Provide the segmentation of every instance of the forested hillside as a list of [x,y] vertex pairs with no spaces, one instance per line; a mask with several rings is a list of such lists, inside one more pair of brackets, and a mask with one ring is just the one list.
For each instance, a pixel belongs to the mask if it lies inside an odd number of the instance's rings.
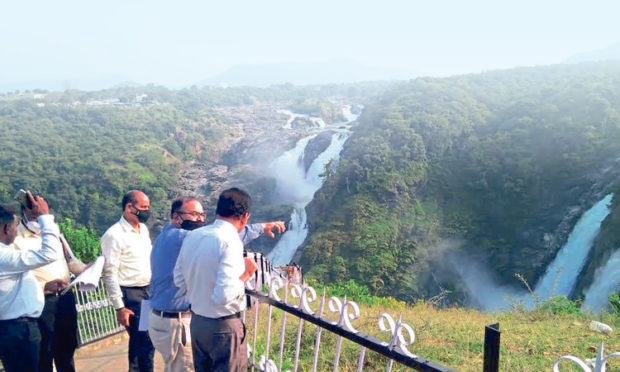
[[[519,285],[513,274],[519,273],[533,285],[562,245],[578,217],[605,194],[618,189],[612,185],[620,173],[620,63],[603,63],[526,68],[444,78],[420,78],[409,82],[303,87],[285,85],[268,88],[192,88],[176,91],[154,86],[120,88],[95,92],[20,92],[0,95],[0,201],[7,201],[21,187],[45,195],[58,216],[71,218],[77,226],[93,227],[99,234],[118,217],[120,197],[127,189],[140,188],[149,193],[159,221],[165,220],[170,199],[182,193],[212,194],[225,184],[244,185],[256,196],[256,218],[286,217],[292,206],[280,206],[273,176],[265,173],[265,165],[312,131],[309,120],[285,133],[280,130],[289,118],[280,109],[313,115],[331,123],[341,121],[343,103],[364,104],[364,110],[345,145],[338,167],[324,170],[325,183],[308,207],[309,236],[298,258],[309,274],[329,283],[352,278],[369,286],[374,293],[409,300],[450,290],[455,301],[463,300],[462,283],[453,266],[475,262],[489,268],[500,283]],[[594,270],[617,243],[617,213],[611,212],[582,277],[590,281]],[[182,172],[192,165],[193,179]],[[619,209],[617,199],[611,209]]]
[[[69,217],[79,226],[91,227],[100,233],[119,217],[122,194],[132,188],[142,189],[150,196],[155,216],[163,220],[167,219],[170,198],[176,198],[175,189],[188,190],[199,195],[204,184],[183,186],[184,179],[179,178],[180,173],[192,163],[200,163],[199,170],[215,168],[223,157],[227,159],[224,163],[230,166],[230,159],[239,156],[230,147],[244,135],[244,128],[238,124],[239,119],[225,113],[234,111],[252,116],[252,109],[236,109],[261,103],[277,116],[275,107],[294,107],[303,112],[321,117],[326,121],[335,120],[336,112],[327,98],[349,96],[359,99],[382,89],[386,83],[299,87],[284,85],[267,88],[193,88],[172,90],[157,86],[121,87],[107,90],[88,92],[69,90],[63,92],[31,91],[0,94],[0,202],[7,202],[19,188],[29,189],[46,197],[58,217]],[[262,140],[279,133],[251,134]],[[243,119],[249,123],[271,119],[249,117]],[[204,181],[207,176],[201,173],[197,178]]]
[[72,218],[83,225],[94,227],[100,231],[120,213],[119,201],[122,194],[132,187],[145,190],[160,209],[170,187],[174,182],[175,169],[182,163],[202,156],[208,157],[215,143],[215,138],[226,134],[226,128],[216,117],[207,115],[199,120],[192,120],[172,106],[133,107],[72,107],[54,106],[38,107],[33,103],[20,102],[10,103],[2,102],[0,107],[0,140],[2,144],[2,173],[0,177],[0,191],[2,199],[6,200],[19,188],[29,189],[46,196],[55,212]]
[[331,174],[309,207],[311,235],[302,253],[302,263],[310,267],[310,274],[328,282],[354,277],[380,294],[389,294],[405,299],[436,294],[444,289],[460,292],[459,278],[446,262],[457,253],[490,268],[501,282],[518,285],[513,274],[520,273],[533,284],[564,241],[570,228],[586,206],[593,204],[620,174],[620,63],[605,63],[526,68],[441,79],[423,78],[401,84],[367,106],[353,135],[345,146],[338,170]]

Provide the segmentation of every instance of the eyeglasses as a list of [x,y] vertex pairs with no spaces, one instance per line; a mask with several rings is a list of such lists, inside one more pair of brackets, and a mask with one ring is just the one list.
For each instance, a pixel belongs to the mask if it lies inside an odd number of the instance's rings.
[[200,217],[205,218],[206,216],[204,212],[199,212],[195,211],[189,212],[178,211],[175,213],[182,214],[190,215],[193,217]]

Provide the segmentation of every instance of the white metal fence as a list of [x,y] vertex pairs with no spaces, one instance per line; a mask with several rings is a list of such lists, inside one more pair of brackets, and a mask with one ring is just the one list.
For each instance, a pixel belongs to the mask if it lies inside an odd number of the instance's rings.
[[73,289],[76,300],[76,309],[78,313],[78,346],[81,346],[98,341],[105,338],[119,333],[125,331],[125,328],[117,323],[115,311],[110,301],[110,299],[101,280],[97,289],[89,292],[79,291],[79,284],[77,289]]
[[[358,331],[352,322],[361,317],[360,307],[353,301],[336,297],[326,298],[325,290],[319,298],[314,288],[293,278],[289,280],[285,273],[274,267],[261,254],[250,254],[256,259],[260,269],[248,284],[246,292],[250,306],[244,314],[244,320],[249,329],[248,346],[251,352],[250,357],[251,369],[272,372],[286,370],[299,371],[313,371],[329,369],[337,372],[342,363],[343,340],[357,344],[356,361],[345,361],[349,370],[352,363],[357,365],[355,370],[362,371],[367,365],[367,350],[380,355],[379,359],[385,361],[383,370],[391,372],[395,361],[401,365],[423,371],[452,371],[452,369],[413,353],[410,349],[415,340],[415,331],[400,318],[386,313],[380,315],[376,322],[377,329],[386,336],[382,339]],[[78,345],[82,346],[124,331],[124,327],[118,325],[115,313],[102,282],[97,290],[90,292],[75,291],[79,334]],[[486,328],[484,371],[497,371],[499,355],[499,333],[498,324]],[[365,369],[376,370],[376,356],[373,366]],[[332,339],[325,343],[326,334]],[[302,348],[306,355],[301,359]],[[307,351],[310,347],[312,351],[311,357]],[[329,353],[330,361],[325,359]],[[272,328],[278,329],[272,334]],[[279,321],[279,327],[274,323]],[[292,328],[288,333],[286,328]]]
[[[353,301],[335,297],[327,298],[325,291],[318,297],[314,288],[287,276],[275,268],[261,254],[255,254],[259,270],[247,286],[246,293],[252,306],[244,313],[244,321],[251,333],[248,337],[251,369],[273,372],[288,370],[295,371],[340,370],[343,340],[348,340],[358,345],[355,371],[363,371],[367,363],[366,358],[367,350],[378,353],[385,362],[383,369],[391,372],[395,362],[422,371],[452,371],[452,369],[412,353],[408,348],[415,342],[415,332],[408,324],[404,323],[400,316],[394,317],[387,313],[381,314],[377,320],[376,325],[381,333],[386,333],[383,340],[361,332],[352,323],[361,316],[360,307]],[[499,355],[499,331],[498,326],[489,330],[496,333],[496,343],[485,342],[485,371],[496,371]],[[306,350],[312,350],[312,356],[305,355],[303,367],[300,364],[302,348],[302,339]],[[328,344],[324,342],[325,332],[337,340]],[[348,360],[346,369],[351,369],[352,361]],[[377,370],[376,363],[366,369]],[[294,330],[287,332],[287,327]],[[279,325],[271,323],[279,321]],[[279,313],[274,315],[274,309]]]

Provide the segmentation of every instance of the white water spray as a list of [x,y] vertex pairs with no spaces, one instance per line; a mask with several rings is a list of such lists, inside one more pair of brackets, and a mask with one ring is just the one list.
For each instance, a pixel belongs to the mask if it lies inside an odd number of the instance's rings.
[[[581,216],[571,232],[565,245],[561,248],[553,262],[549,265],[545,274],[539,281],[535,288],[535,293],[539,300],[543,300],[555,295],[568,295],[575,285],[579,272],[583,266],[594,241],[600,230],[601,223],[609,213],[609,205],[612,198],[611,194],[606,196]],[[511,301],[516,303],[520,302],[528,306],[534,305],[532,295],[523,290],[519,291],[512,288],[498,285],[489,273],[485,273],[483,268],[462,263],[467,262],[466,258],[462,258],[453,263],[455,270],[459,273],[472,297],[483,309],[488,311],[507,310],[510,306]],[[600,310],[605,303],[607,297],[620,281],[620,251],[615,253],[605,267],[596,272],[596,279],[588,291],[584,305],[588,303],[588,310]]]
[[[276,192],[284,203],[289,203],[294,206],[287,232],[285,232],[278,243],[266,257],[277,266],[285,265],[290,262],[298,248],[304,241],[308,235],[307,217],[305,208],[313,198],[315,193],[322,185],[324,180],[320,175],[325,171],[325,167],[329,162],[338,160],[344,144],[351,133],[349,124],[359,116],[350,113],[350,107],[346,107],[343,113],[348,120],[345,122],[322,126],[320,131],[330,130],[335,132],[332,136],[330,144],[325,150],[315,158],[306,173],[302,160],[306,145],[318,134],[316,133],[299,140],[294,148],[273,161],[270,167],[275,175],[277,183]],[[290,128],[290,123],[300,115],[291,113],[291,117],[285,126]]]
[[598,311],[602,309],[608,308],[608,298],[611,293],[617,290],[620,285],[620,248],[617,251],[613,253],[605,265],[596,269],[594,277],[594,281],[586,291],[582,309],[592,311]]
[[577,276],[583,266],[594,241],[600,230],[601,223],[610,212],[609,207],[613,196],[609,194],[584,213],[571,232],[566,243],[558,253],[555,259],[549,266],[544,276],[537,284],[535,291],[541,299],[547,298],[553,295],[569,295],[576,283]]

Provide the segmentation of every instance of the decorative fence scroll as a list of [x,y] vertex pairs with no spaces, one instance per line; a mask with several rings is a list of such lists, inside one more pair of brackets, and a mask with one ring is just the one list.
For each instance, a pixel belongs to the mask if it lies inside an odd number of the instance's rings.
[[574,356],[570,355],[563,356],[559,358],[554,362],[553,367],[553,372],[559,372],[559,365],[561,361],[566,360],[572,362],[578,366],[584,372],[606,372],[606,367],[607,361],[611,358],[620,357],[620,352],[615,352],[604,356],[604,345],[601,341],[596,358],[592,359],[587,359],[584,361]]
[[[244,314],[244,321],[251,324],[254,333],[248,336],[251,370],[282,372],[287,322],[287,316],[297,320],[293,366],[293,371],[298,371],[302,338],[305,323],[315,324],[312,366],[304,365],[303,370],[316,371],[319,363],[319,355],[323,333],[328,332],[337,336],[333,359],[333,371],[339,370],[342,341],[346,339],[359,345],[360,349],[357,359],[357,371],[363,371],[367,349],[387,357],[385,371],[390,372],[395,362],[422,371],[452,371],[452,369],[418,355],[411,350],[416,338],[414,329],[403,321],[400,315],[396,320],[389,314],[380,314],[377,325],[380,331],[389,334],[389,342],[377,338],[357,330],[353,322],[362,315],[359,306],[353,301],[336,297],[326,298],[325,290],[319,297],[314,288],[304,284],[300,284],[295,280],[289,281],[285,272],[281,272],[260,254],[251,254],[259,265],[259,270],[246,287],[246,292],[250,306]],[[75,291],[79,330],[79,347],[124,331],[123,327],[117,325],[115,314],[102,282],[98,290],[91,292]],[[495,330],[487,326],[487,334],[494,337],[485,337],[485,371],[497,371],[499,355],[499,332],[498,325]],[[271,350],[273,307],[282,310],[279,332],[279,347],[275,350]],[[267,305],[266,330],[261,328],[259,321],[260,307]],[[266,332],[263,352],[258,356],[257,345],[259,332]],[[337,320],[332,320],[324,316],[328,312],[337,315]],[[606,357],[618,356],[614,353]]]
[[[252,370],[271,371],[283,371],[283,353],[285,342],[286,318],[290,316],[297,318],[293,371],[298,371],[302,335],[305,323],[315,324],[312,366],[305,365],[303,370],[317,371],[322,333],[326,331],[336,335],[337,339],[333,357],[333,371],[339,370],[342,340],[346,339],[360,345],[357,363],[357,371],[363,371],[365,355],[368,348],[388,358],[384,371],[391,371],[394,361],[421,371],[452,371],[452,369],[414,354],[410,349],[415,340],[415,333],[413,328],[404,322],[400,316],[396,320],[389,314],[380,314],[377,325],[380,331],[388,333],[391,340],[387,342],[361,332],[355,328],[354,322],[361,314],[359,306],[353,301],[346,298],[342,299],[335,297],[327,298],[324,290],[319,298],[314,288],[304,284],[292,284],[278,273],[258,273],[253,283],[249,283],[245,292],[251,300],[251,308],[247,310],[246,317],[251,319],[253,332],[249,347]],[[279,333],[279,348],[276,358],[271,350],[273,307],[283,310]],[[259,320],[260,307],[266,305],[266,330]],[[257,345],[258,331],[264,332],[265,345]],[[337,322],[324,317],[326,310],[337,315]],[[265,351],[259,356],[258,349]],[[499,352],[499,342],[496,346]],[[498,351],[495,355],[500,356]]]

